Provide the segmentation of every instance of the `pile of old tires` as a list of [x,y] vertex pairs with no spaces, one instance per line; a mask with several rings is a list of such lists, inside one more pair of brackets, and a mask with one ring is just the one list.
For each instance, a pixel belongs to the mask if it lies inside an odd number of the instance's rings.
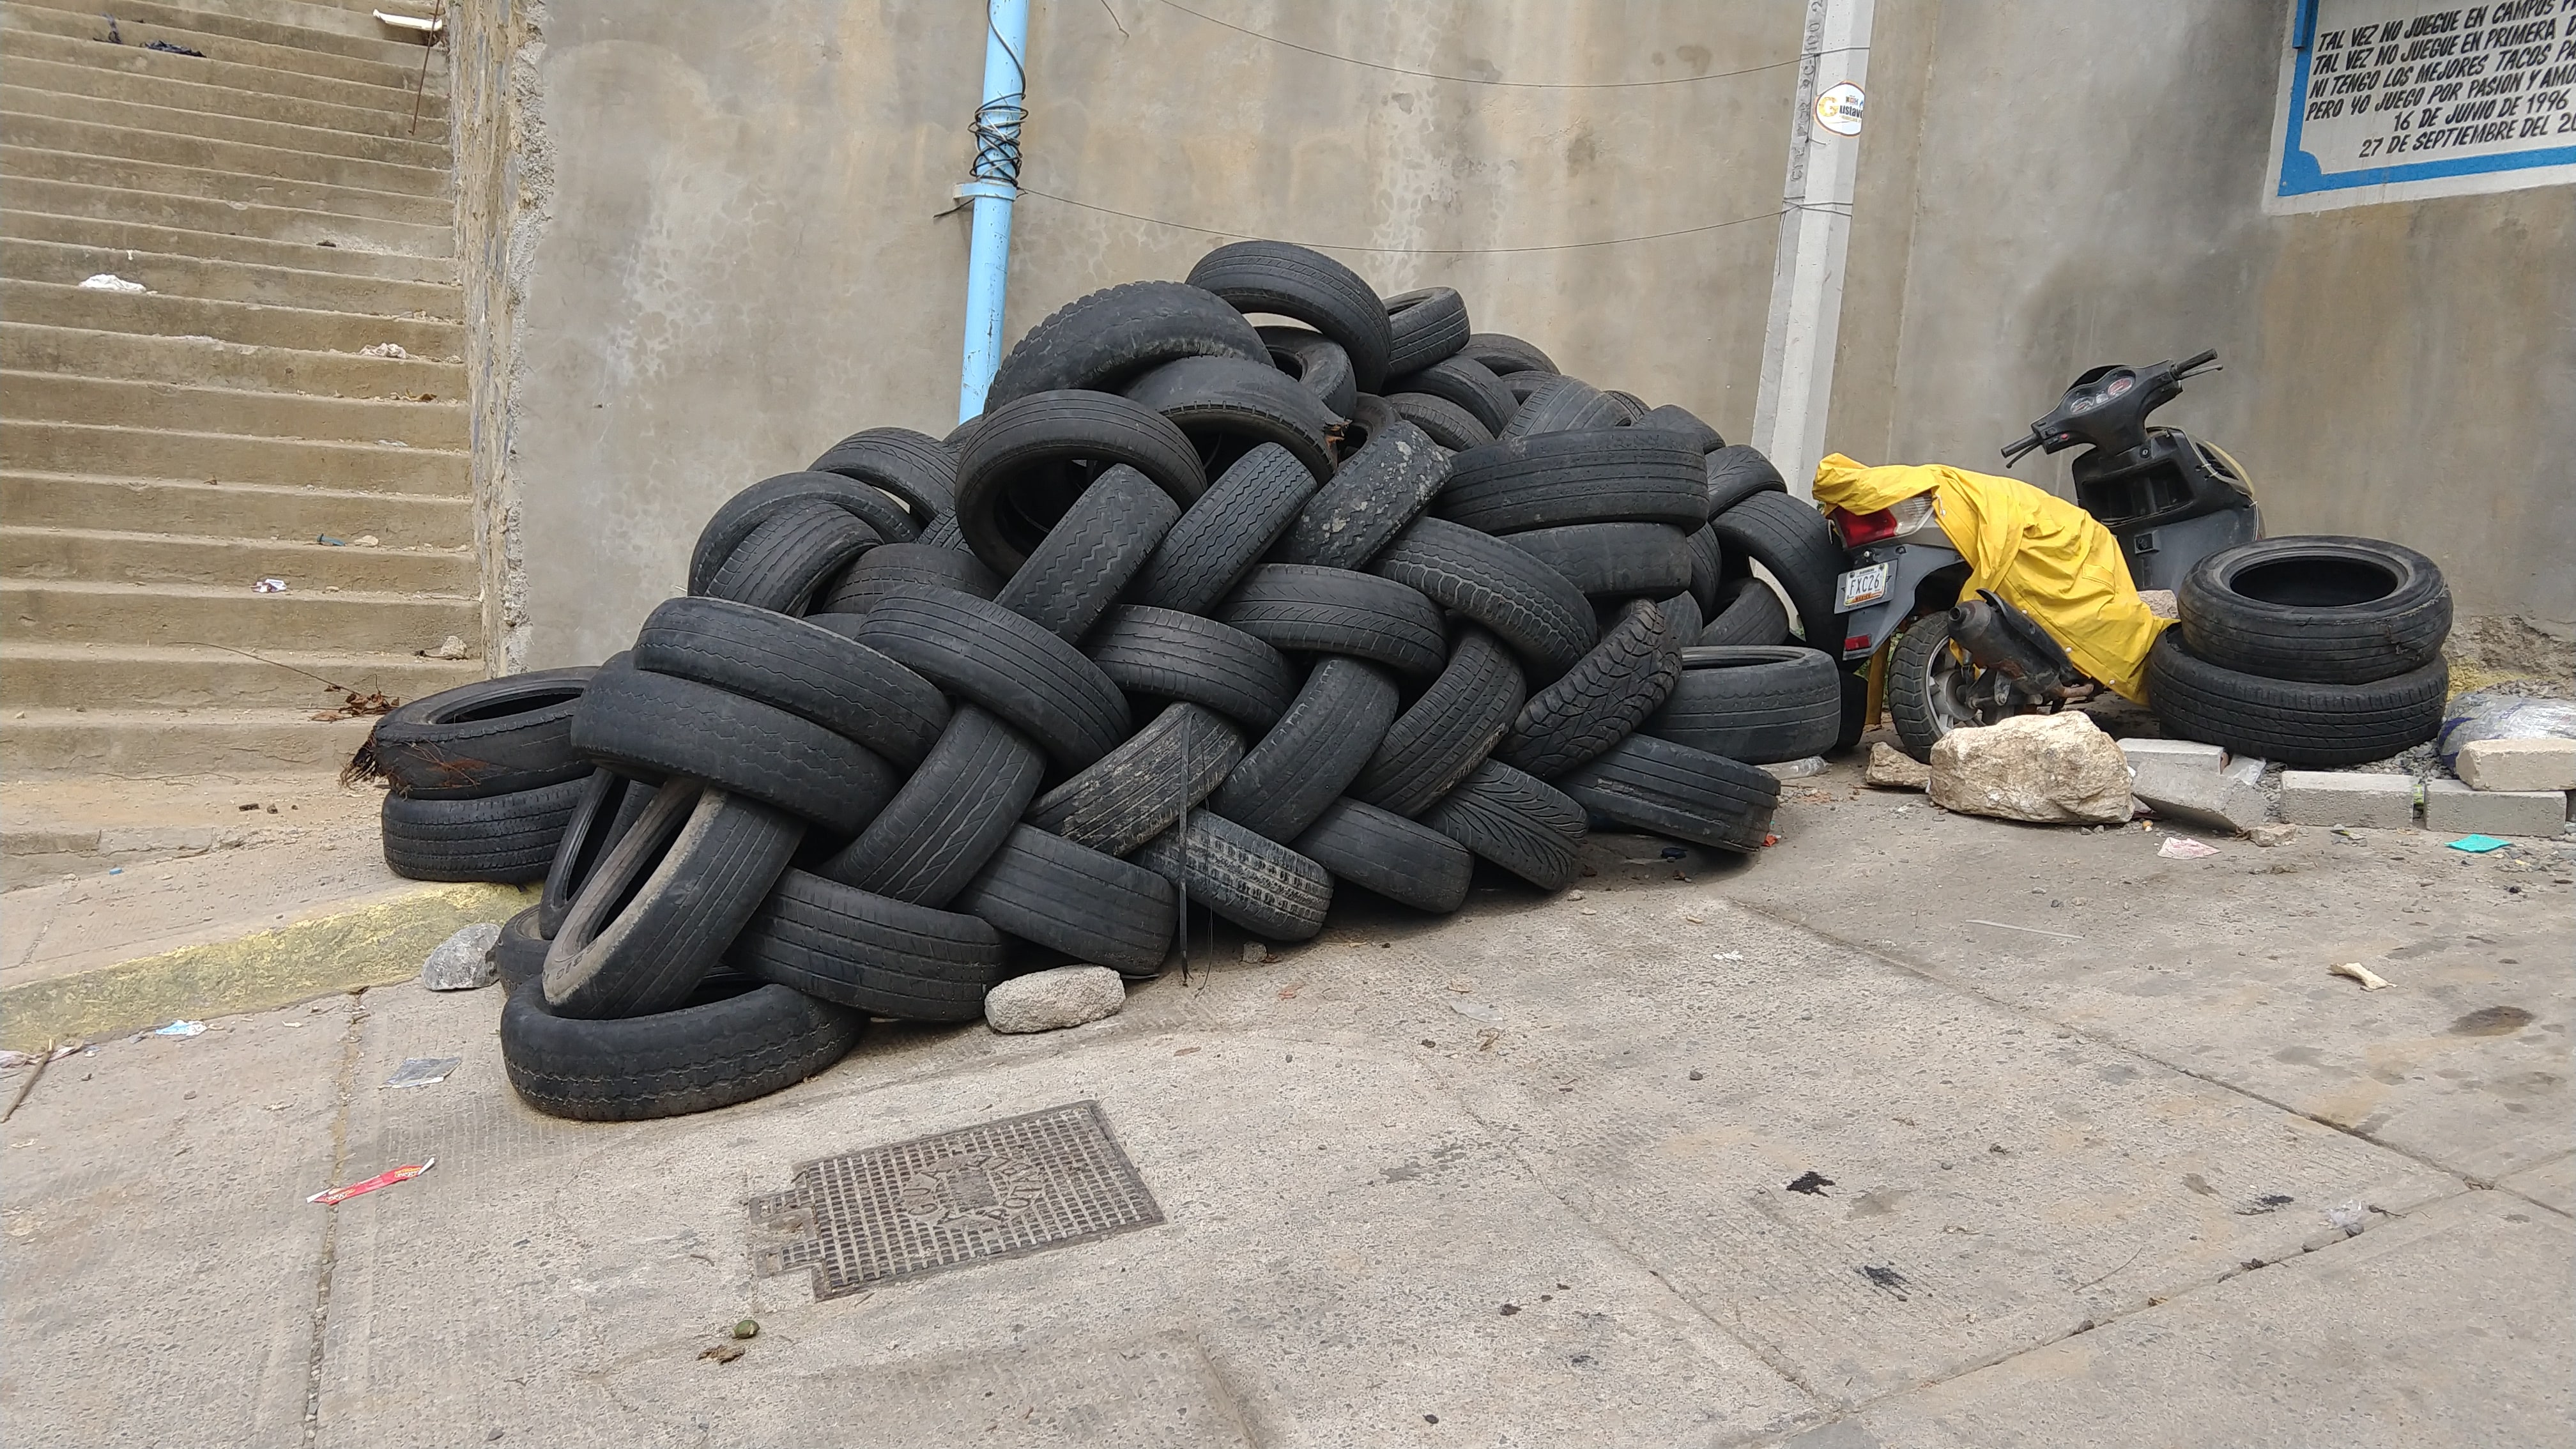
[[1688,415],[1564,377],[1534,345],[1474,330],[1459,294],[1437,288],[1382,299],[1346,267],[1301,247],[1254,241],[1212,251],[1184,283],[1132,282],[1079,299],[1038,324],[1001,363],[984,414],[945,439],[874,427],[722,504],[696,541],[687,586],[578,692],[565,745],[576,762],[542,904],[504,932],[504,1053],[516,1088],[540,1110],[589,1119],[658,1115],[736,1102],[809,1074],[847,1049],[865,1016],[964,1022],[1005,975],[1070,959],[1151,976],[1171,952],[1186,899],[1265,941],[1312,937],[1343,886],[1436,914],[1460,908],[1478,857],[1549,891],[1574,881],[1587,820],[1739,853],[1764,846],[1780,787],[1763,763],[1814,755],[1835,741],[1841,688],[1829,657],[1792,644],[1780,596],[1745,574],[1756,559],[1785,581],[1809,630],[1831,623],[1832,537],[1761,458]]
[[2381,540],[2335,536],[2291,536],[2261,540],[2208,557],[2186,575],[2176,595],[2178,627],[2166,631],[2149,655],[2148,690],[2151,706],[2168,733],[2293,766],[2335,767],[2383,760],[2436,737],[2444,717],[2449,678],[2442,651],[2452,620],[2451,595],[2436,564],[2416,551]]

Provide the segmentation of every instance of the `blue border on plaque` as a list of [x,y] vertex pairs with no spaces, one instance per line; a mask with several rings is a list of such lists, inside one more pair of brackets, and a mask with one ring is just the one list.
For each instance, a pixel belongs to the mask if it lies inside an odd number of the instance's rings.
[[2387,165],[2327,173],[2314,156],[2300,148],[2314,46],[2310,44],[2297,50],[2276,196],[2289,197],[2397,183],[2576,164],[2576,145],[2511,153]]

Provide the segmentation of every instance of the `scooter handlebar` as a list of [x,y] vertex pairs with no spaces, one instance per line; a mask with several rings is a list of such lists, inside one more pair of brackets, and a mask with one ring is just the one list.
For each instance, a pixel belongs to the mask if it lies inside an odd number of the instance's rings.
[[2205,350],[2176,365],[2175,372],[2178,377],[2192,372],[2216,360],[2218,354],[2213,350]]
[[2021,456],[2041,445],[2042,439],[2035,428],[2029,433],[2005,445],[2001,450],[2001,457],[2009,463],[2016,460]]

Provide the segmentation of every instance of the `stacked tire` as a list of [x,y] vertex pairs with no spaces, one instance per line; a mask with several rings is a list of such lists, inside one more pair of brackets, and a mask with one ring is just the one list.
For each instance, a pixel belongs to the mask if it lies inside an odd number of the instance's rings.
[[1753,678],[1777,660],[1702,660],[1694,646],[1726,575],[1709,530],[1711,480],[1744,457],[1689,413],[1590,388],[1518,338],[1474,332],[1459,294],[1440,288],[1384,299],[1341,264],[1296,246],[1248,241],[1212,251],[1183,282],[1132,282],[1077,300],[1035,326],[1000,364],[983,412],[945,440],[882,427],[843,440],[807,469],[754,484],[716,510],[691,556],[688,595],[657,607],[631,649],[597,669],[570,720],[570,748],[586,767],[537,906],[504,930],[504,1054],[521,1095],[549,1113],[611,1120],[723,1106],[797,1080],[848,1050],[866,1017],[964,1022],[1006,974],[1076,959],[1144,978],[1161,970],[1190,903],[1272,942],[1311,938],[1348,886],[1430,913],[1459,909],[1480,859],[1549,891],[1574,881],[1587,817],[1738,853],[1764,845],[1779,787],[1745,755],[1788,746],[1770,694],[1701,690],[1661,736],[1639,732],[1694,671]]
[[382,848],[389,868],[405,878],[449,882],[482,881],[523,884],[544,878],[594,767],[571,744],[572,717],[594,671],[578,668],[536,672],[477,682],[397,707],[379,719],[362,754],[361,771],[381,777],[388,787],[381,811]]
[[2289,765],[2331,767],[2381,761],[2437,736],[2448,697],[2448,670],[2441,652],[2452,621],[2452,599],[2437,565],[2416,551],[2381,540],[2339,536],[2292,536],[2256,541],[2206,558],[2185,576],[2176,597],[2179,626],[2163,633],[2149,656],[2148,689],[2151,706],[2169,733]]

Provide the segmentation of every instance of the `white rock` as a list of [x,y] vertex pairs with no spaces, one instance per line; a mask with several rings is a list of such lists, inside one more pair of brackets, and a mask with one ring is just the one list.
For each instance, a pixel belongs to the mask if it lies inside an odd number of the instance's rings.
[[475,990],[495,982],[499,970],[492,953],[502,930],[498,924],[482,923],[459,929],[428,954],[421,972],[422,986],[433,991]]
[[1104,1018],[1122,1009],[1125,984],[1115,971],[1100,966],[1074,965],[1027,974],[1003,982],[988,991],[984,1005],[988,1026],[998,1033],[1027,1033],[1068,1028]]
[[1924,790],[1929,785],[1929,767],[1881,741],[1872,744],[1864,778],[1865,785],[1882,788]]
[[1929,768],[1929,793],[1934,803],[1956,812],[2040,823],[2121,823],[2133,814],[2129,766],[2117,743],[2079,711],[2048,715],[2017,716],[1988,727],[1954,730],[1934,746]]

